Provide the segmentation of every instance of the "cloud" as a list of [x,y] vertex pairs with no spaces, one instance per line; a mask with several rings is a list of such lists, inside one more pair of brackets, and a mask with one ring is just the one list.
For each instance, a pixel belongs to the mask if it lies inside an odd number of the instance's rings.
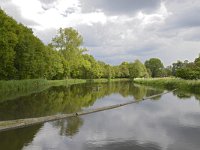
[[123,61],[127,61],[131,62],[135,60],[135,59],[139,59],[143,61],[151,56],[153,57],[158,51],[157,50],[160,46],[165,45],[164,39],[160,38],[158,34],[157,35],[157,30],[156,26],[161,26],[164,22],[165,18],[166,18],[171,14],[168,14],[166,9],[163,4],[161,7],[152,14],[148,14],[139,12],[132,17],[126,16],[108,16],[106,24],[95,24],[92,26],[84,26],[82,25],[77,27],[79,31],[83,36],[85,40],[84,45],[88,48],[90,53],[95,56],[95,58],[102,60],[108,63],[115,64],[119,64]]
[[82,7],[84,12],[88,12],[98,10],[100,10],[106,13],[107,14],[117,15],[122,14],[128,15],[126,14],[130,13],[134,13],[138,11],[147,11],[147,12],[156,10],[159,6],[161,2],[160,0],[122,0],[124,1],[120,0],[111,1],[109,0],[81,0]]
[[[106,22],[106,18],[105,13],[101,12],[81,13],[81,10],[79,0],[67,1],[63,0],[51,1],[51,3],[46,3],[47,1],[34,0],[30,1],[18,0],[13,0],[12,3],[16,8],[20,9],[20,14],[24,19],[28,19],[31,18],[31,20],[38,23],[38,25],[33,27],[35,29],[40,30],[44,30],[47,28],[57,28],[57,29],[61,27],[71,27],[69,26],[75,27],[76,25],[85,24],[91,25],[94,23],[102,23],[102,24]],[[9,9],[10,11],[13,9]]]
[[174,0],[176,1],[166,1],[166,6],[168,9],[168,10],[172,12],[172,16],[166,20],[166,27],[172,29],[189,28],[196,27],[200,26],[200,19],[198,16],[200,12],[200,7],[199,9],[200,3],[200,1],[196,0],[191,1],[187,1],[183,0],[184,1],[178,0]]
[[51,4],[57,1],[58,0],[38,0],[41,2],[45,4]]
[[25,24],[27,26],[32,27],[36,25],[38,25],[38,23],[30,19],[24,18],[21,12],[21,11],[20,7],[18,7],[10,1],[1,1],[0,4],[1,8],[10,16],[11,16],[16,20],[21,23]]

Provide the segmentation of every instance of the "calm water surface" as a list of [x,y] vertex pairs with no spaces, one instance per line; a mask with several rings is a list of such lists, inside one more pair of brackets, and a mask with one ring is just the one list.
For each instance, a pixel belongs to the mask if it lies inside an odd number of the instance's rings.
[[137,100],[138,103],[119,108],[73,118],[41,124],[21,129],[13,130],[4,132],[0,132],[0,150],[47,150],[51,149],[60,150],[128,150],[132,149],[141,150],[200,150],[200,104],[199,102],[200,96],[185,92],[178,91],[161,96],[145,101],[138,101],[144,97],[164,92],[164,90],[135,85],[129,82],[118,82],[109,84],[89,84],[75,85],[68,87],[54,87],[40,93],[34,94],[16,99],[7,101],[0,103],[0,120],[9,120],[23,118],[35,117],[65,113],[69,113],[87,109],[95,108]]

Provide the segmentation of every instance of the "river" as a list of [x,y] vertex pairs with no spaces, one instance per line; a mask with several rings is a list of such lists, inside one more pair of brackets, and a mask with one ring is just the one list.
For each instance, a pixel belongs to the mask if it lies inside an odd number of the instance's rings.
[[148,87],[136,85],[130,82],[112,82],[114,83],[92,84],[83,84],[68,86],[54,87],[39,93],[37,93],[0,103],[0,121],[36,117],[65,113],[69,113],[123,103],[131,101],[137,101],[139,102],[118,108],[81,116],[66,119],[57,121],[49,122],[20,129],[10,130],[11,131],[0,132],[0,150],[53,150],[51,149],[59,150],[128,150],[132,149],[143,150],[199,150],[200,146],[200,96],[183,91],[178,91],[144,101],[140,101],[144,97],[153,95],[165,92],[166,90],[158,88]]

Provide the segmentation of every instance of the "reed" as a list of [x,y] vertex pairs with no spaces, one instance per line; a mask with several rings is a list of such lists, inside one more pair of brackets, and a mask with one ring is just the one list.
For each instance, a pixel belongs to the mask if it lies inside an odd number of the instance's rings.
[[151,86],[158,86],[164,88],[171,89],[175,89],[184,90],[194,93],[200,93],[200,80],[186,80],[178,78],[173,78],[167,77],[169,78],[148,78],[144,79],[140,78],[134,79],[134,83],[135,83]]

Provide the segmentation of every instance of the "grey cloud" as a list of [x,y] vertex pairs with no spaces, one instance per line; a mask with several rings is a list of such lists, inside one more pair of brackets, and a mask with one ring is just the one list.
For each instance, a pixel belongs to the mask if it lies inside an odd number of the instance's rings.
[[[174,35],[174,31],[167,31],[162,33],[156,30],[149,31],[151,30],[141,30],[139,31],[137,27],[134,27],[134,21],[131,23],[127,23],[120,25],[116,23],[107,23],[106,25],[96,24],[93,26],[79,26],[78,28],[79,32],[83,35],[85,42],[84,46],[88,48],[90,53],[98,59],[114,65],[120,64],[121,62],[126,61],[130,62],[136,60],[134,59],[139,59],[143,62],[148,59],[154,57],[158,57],[163,61],[166,66],[171,64],[178,59],[183,60],[187,59],[191,62],[197,56],[199,52],[198,48],[200,44],[194,41],[190,41],[188,44],[188,38],[198,38],[198,34],[197,30],[192,31],[194,32],[189,31],[183,35],[179,33],[175,34]],[[120,38],[121,34],[126,34],[127,30],[131,30],[130,35],[126,36],[125,39]]]
[[132,13],[141,10],[149,12],[149,11],[153,11],[160,6],[161,0],[113,0],[115,1],[107,0],[81,0],[82,8],[83,6],[83,11],[89,12],[87,11],[101,10],[106,13],[111,14],[123,14]]
[[198,27],[196,27],[185,30],[184,29],[179,32],[180,33],[176,35],[186,41],[191,41],[196,42],[200,41],[200,26]]
[[58,0],[39,0],[40,2],[46,4],[50,4],[56,2]]
[[[57,4],[55,3],[59,1],[57,0],[38,0],[41,2],[42,6],[42,7],[44,10],[44,11],[48,10],[52,8],[55,8]],[[68,15],[69,15],[76,12],[76,9],[72,7],[71,7],[67,9],[60,15],[63,15],[64,17],[68,17]]]
[[188,28],[200,26],[200,20],[199,16],[200,12],[200,8],[192,8],[188,10],[183,12],[178,13],[174,13],[172,17],[171,17],[166,20],[167,24],[167,27],[170,28],[176,28],[174,29],[181,28]]
[[166,3],[165,4],[168,10],[168,11],[172,12],[172,15],[164,22],[166,22],[164,30],[165,29],[172,29],[189,28],[196,27],[200,26],[200,20],[199,16],[200,12],[200,1],[196,0],[191,1],[181,0],[175,0],[173,1],[166,1]]
[[[151,56],[157,52],[156,50],[163,44],[160,40],[153,37],[153,38],[146,39],[146,37],[150,36],[152,36],[147,34],[143,33],[139,36],[140,32],[138,34],[133,27],[132,31],[130,28],[132,27],[131,23],[121,25],[114,23],[109,23],[106,25],[96,24],[93,26],[79,26],[78,29],[84,38],[84,46],[88,48],[90,53],[95,56],[98,60],[101,60],[111,64],[118,64],[124,61],[132,62],[136,59],[140,59],[144,62],[144,56],[146,59],[146,55]],[[121,38],[121,37],[124,33],[125,35],[128,29],[130,33],[130,35],[126,35],[125,39]],[[134,39],[135,35],[137,38],[137,40]]]

